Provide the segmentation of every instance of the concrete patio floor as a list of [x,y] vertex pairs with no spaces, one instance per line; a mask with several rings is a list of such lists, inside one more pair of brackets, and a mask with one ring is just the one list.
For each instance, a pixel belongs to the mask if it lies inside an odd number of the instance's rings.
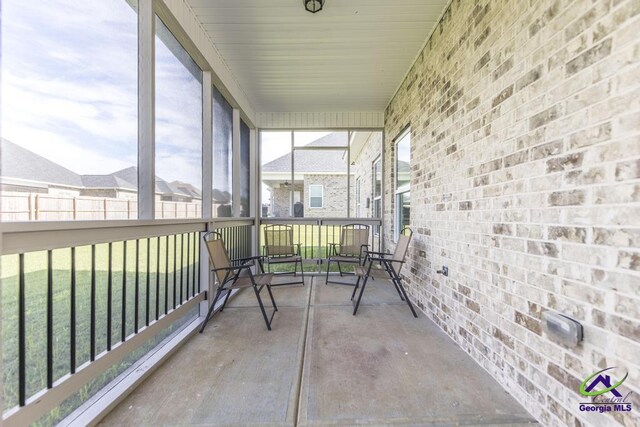
[[422,313],[415,319],[389,282],[375,281],[368,285],[357,316],[353,317],[350,296],[353,288],[337,285],[325,285],[323,277],[308,277],[306,286],[290,286],[273,288],[279,310],[274,319],[272,332],[267,332],[253,292],[245,291],[236,296],[222,313],[217,314],[204,332],[191,339],[102,421],[102,425],[265,425],[280,426],[303,425],[511,425],[535,423],[534,419],[462,350]]

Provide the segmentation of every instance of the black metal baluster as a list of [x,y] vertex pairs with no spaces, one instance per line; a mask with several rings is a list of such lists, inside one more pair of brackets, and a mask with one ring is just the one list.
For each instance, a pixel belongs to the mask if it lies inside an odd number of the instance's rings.
[[76,270],[75,247],[71,247],[71,281],[70,304],[70,372],[75,374],[76,366]]
[[177,275],[177,235],[173,236],[174,247],[173,258],[174,258],[173,269],[173,309],[177,308],[176,307],[176,297]]
[[123,243],[123,272],[122,295],[121,326],[121,341],[124,342],[126,338],[126,292],[127,276],[126,278],[127,243],[125,240]]
[[156,237],[157,243],[157,252],[156,257],[157,255],[156,264],[156,293],[155,314],[155,320],[158,320],[159,316],[159,301],[160,279],[160,236]]
[[186,292],[185,292],[187,301],[190,297],[190,291],[189,293],[190,285],[190,246],[191,248],[190,239],[191,233],[187,233],[187,256],[186,267],[187,265],[186,272]]
[[149,316],[150,304],[150,262],[151,264],[150,255],[151,257],[150,248],[150,240],[151,239],[147,238],[147,256],[146,260],[147,264],[146,277],[146,305],[145,314],[146,326],[149,326],[150,314]]
[[19,402],[19,406],[24,406],[26,402],[26,337],[25,318],[26,314],[25,297],[25,280],[24,255],[22,252],[19,256],[19,278],[18,301],[18,339],[19,341],[18,352]]
[[48,250],[47,255],[47,388],[52,388],[53,382],[53,277],[52,254],[52,250]]
[[108,262],[107,303],[107,351],[111,351],[112,335],[112,283],[113,279],[112,262],[112,244],[113,243],[109,242],[108,247]]
[[96,333],[95,329],[96,319],[96,246],[92,244],[91,249],[91,291],[90,320],[90,360],[93,361],[95,360],[96,352]]
[[234,239],[233,241],[235,245],[235,258],[237,259],[241,257],[240,253],[241,251],[241,245],[239,237],[239,227],[234,227],[233,231],[234,233]]
[[169,260],[169,235],[165,236],[165,289],[164,293],[165,305],[165,316],[168,312],[168,286],[169,274],[168,270]]
[[197,276],[196,274],[197,270],[196,268],[198,257],[197,249],[198,232],[194,232],[193,235],[193,255],[194,257],[192,269],[192,297],[196,295],[196,286]]
[[233,230],[233,240],[232,240],[234,244],[234,258],[236,259],[240,258],[240,244],[238,236],[239,228],[240,227],[233,227],[232,232]]
[[180,244],[180,250],[181,248],[180,255],[180,289],[179,294],[180,300],[179,305],[181,305],[184,301],[183,297],[184,275],[184,234],[181,233],[180,236],[181,243]]
[[135,252],[136,250],[135,259],[135,269],[134,292],[134,333],[138,333],[139,319],[139,258],[139,239],[135,239]]
[[196,278],[197,278],[196,287],[196,293],[200,293],[200,277],[201,273],[200,268],[200,262],[202,254],[201,251],[201,233],[197,231],[196,236],[197,236],[196,249],[195,248],[197,259],[197,264],[196,269],[197,273]]
[[294,225],[295,229],[296,232],[297,230],[297,238],[296,242],[299,243],[301,243],[300,236],[300,226],[301,225],[298,224]]

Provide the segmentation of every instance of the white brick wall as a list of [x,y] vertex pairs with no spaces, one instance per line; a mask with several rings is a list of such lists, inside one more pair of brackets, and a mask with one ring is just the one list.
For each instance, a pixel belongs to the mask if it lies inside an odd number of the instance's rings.
[[[409,123],[412,135],[412,228],[416,231],[407,277],[418,306],[545,425],[640,425],[640,100],[640,0],[454,0],[387,109],[385,119],[387,236],[393,236],[393,138]],[[630,373],[623,389],[632,392],[633,413],[580,413],[578,384],[592,372],[614,365]],[[576,348],[566,348],[552,342],[541,331],[541,312],[552,309],[574,317],[585,326],[585,341]],[[451,270],[449,279],[434,273],[443,263]]]

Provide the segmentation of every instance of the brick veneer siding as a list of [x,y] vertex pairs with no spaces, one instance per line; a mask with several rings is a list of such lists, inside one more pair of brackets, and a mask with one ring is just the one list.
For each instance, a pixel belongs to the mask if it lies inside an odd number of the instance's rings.
[[[355,183],[357,178],[361,176],[360,201],[361,206],[360,213],[360,217],[365,217],[369,218],[373,216],[373,192],[372,169],[373,161],[381,155],[382,136],[382,132],[372,132],[356,159],[352,159],[352,164],[350,170],[352,174],[352,189],[351,216],[356,217]],[[368,209],[366,205],[367,197],[370,200]]]
[[[273,201],[270,207],[270,215],[276,217],[290,217],[290,207],[291,187],[282,185],[277,188],[272,188],[272,195]],[[301,197],[301,202],[304,197],[304,186],[301,184],[295,184],[293,190],[296,191],[300,191]]]
[[[340,217],[342,218],[347,216],[347,197],[346,193],[347,187],[347,178],[346,174],[342,175],[305,174],[304,179],[304,195],[305,217]],[[309,185],[323,185],[323,208],[309,208]]]
[[[640,15],[639,0],[586,1],[550,0],[454,0],[385,112],[386,236],[393,236],[393,138],[409,123],[412,135],[412,226],[415,231],[407,274],[410,291],[422,310],[545,425],[640,425]],[[622,388],[631,392],[632,413],[580,413],[578,385],[587,375],[612,365],[630,373]],[[576,348],[566,348],[551,341],[542,331],[541,312],[553,310],[572,316],[584,325],[585,341]],[[450,268],[450,278],[443,278],[434,271],[444,264]]]

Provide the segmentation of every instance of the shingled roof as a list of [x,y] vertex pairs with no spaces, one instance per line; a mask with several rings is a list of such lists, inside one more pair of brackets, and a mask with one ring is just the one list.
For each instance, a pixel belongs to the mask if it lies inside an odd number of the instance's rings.
[[[22,179],[28,181],[71,187],[84,188],[116,188],[137,191],[138,172],[135,166],[130,167],[105,175],[81,175],[5,139],[2,139],[1,150],[0,176],[5,177]],[[156,176],[156,192],[162,194],[168,194],[184,196],[195,198],[201,198],[201,191],[193,185],[179,181],[175,181],[170,183],[161,178]]]
[[[296,150],[295,157],[295,173],[347,173],[347,160],[346,151],[342,149],[320,151],[314,150]],[[262,173],[291,173],[291,153],[288,153],[262,166]],[[305,147],[342,147],[347,148],[344,137],[344,133],[333,132],[310,143]]]
[[31,151],[24,148],[5,139],[1,139],[1,143],[0,176],[20,179],[44,183],[61,185],[71,187],[83,187],[82,177],[78,174]]

